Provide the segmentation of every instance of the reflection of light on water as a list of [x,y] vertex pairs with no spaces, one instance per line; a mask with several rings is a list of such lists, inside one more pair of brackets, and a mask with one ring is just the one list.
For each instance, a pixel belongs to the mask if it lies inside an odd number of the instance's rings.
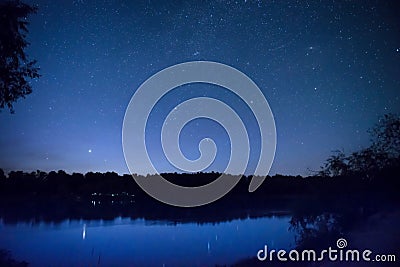
[[[277,217],[274,221],[268,217],[246,220],[237,219],[217,224],[208,223],[204,224],[190,223],[185,223],[174,225],[166,221],[159,221],[140,219],[132,219],[128,217],[118,217],[113,220],[92,220],[82,219],[66,221],[62,224],[51,224],[46,222],[41,225],[35,224],[31,227],[27,222],[12,226],[0,226],[0,246],[3,237],[11,236],[15,232],[15,239],[19,238],[22,243],[12,242],[10,249],[17,250],[20,246],[25,252],[19,257],[29,259],[34,266],[43,266],[43,256],[36,255],[30,256],[29,249],[25,242],[37,244],[44,243],[52,244],[47,250],[55,256],[50,257],[48,266],[59,266],[58,263],[66,261],[62,256],[62,251],[68,251],[68,266],[105,266],[111,254],[119,256],[119,265],[133,266],[140,265],[141,258],[147,258],[153,262],[153,266],[162,267],[165,263],[165,267],[176,266],[194,266],[193,262],[197,261],[197,266],[215,266],[222,263],[228,266],[246,257],[254,257],[258,250],[265,244],[272,248],[291,248],[294,241],[294,232],[288,232],[288,225],[289,217]],[[135,237],[135,243],[140,244],[132,248],[132,237]],[[89,240],[86,241],[88,226],[90,226]],[[151,249],[157,248],[156,256]],[[174,258],[186,254],[180,259]],[[61,242],[53,242],[54,238]],[[239,225],[239,232],[235,231]],[[74,234],[70,238],[69,233]],[[7,222],[3,218],[3,223]]]
[[86,236],[86,224],[83,225],[82,239],[85,240]]

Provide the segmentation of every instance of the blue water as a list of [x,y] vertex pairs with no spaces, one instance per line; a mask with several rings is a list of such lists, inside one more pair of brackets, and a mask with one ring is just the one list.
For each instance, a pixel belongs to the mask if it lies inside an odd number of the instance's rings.
[[10,225],[0,221],[0,249],[6,249],[11,251],[12,257],[20,261],[25,260],[33,267],[58,266],[160,266],[204,266],[229,265],[244,259],[256,256],[257,251],[267,245],[276,249],[292,247],[294,240],[294,234],[288,230],[290,216],[273,217],[251,218],[240,220],[235,220],[213,224],[181,223],[175,224],[159,221],[132,220],[128,218],[117,218],[112,221],[104,221],[100,220],[92,221],[73,221],[67,220],[59,224],[37,223],[22,223]]

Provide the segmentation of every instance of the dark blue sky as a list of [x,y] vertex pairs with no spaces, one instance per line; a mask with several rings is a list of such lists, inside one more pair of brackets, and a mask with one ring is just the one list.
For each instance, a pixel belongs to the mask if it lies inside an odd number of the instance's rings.
[[[31,22],[28,38],[31,43],[27,53],[38,60],[42,77],[33,83],[33,93],[15,104],[15,115],[3,110],[0,114],[0,167],[6,170],[65,170],[69,172],[105,171],[128,172],[122,153],[121,134],[124,112],[134,92],[147,78],[166,67],[183,62],[195,60],[217,61],[234,67],[245,73],[259,86],[269,103],[275,118],[278,139],[276,154],[271,173],[296,174],[308,174],[307,169],[317,170],[334,149],[344,149],[347,153],[369,145],[369,137],[366,131],[385,113],[398,113],[400,109],[400,32],[399,7],[396,1],[321,1],[153,1],[28,1],[38,5],[38,14],[28,17]],[[156,131],[172,107],[193,96],[211,96],[230,104],[251,122],[252,117],[247,114],[243,103],[221,89],[197,84],[178,88],[163,100],[152,117],[153,132],[149,135],[150,149],[161,171],[173,170],[157,156],[161,152]],[[211,121],[199,120],[188,125],[182,134],[182,150],[190,158],[196,158],[198,141],[205,136],[214,137],[220,153],[212,168],[218,171],[222,171],[229,155],[226,131]],[[252,152],[250,165],[257,161]]]

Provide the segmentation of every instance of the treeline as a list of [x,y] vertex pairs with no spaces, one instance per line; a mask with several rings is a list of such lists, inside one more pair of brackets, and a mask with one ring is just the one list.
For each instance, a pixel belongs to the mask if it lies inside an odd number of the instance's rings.
[[[383,207],[398,206],[399,200],[397,176],[391,172],[399,173],[398,169],[381,173],[379,179],[368,180],[363,177],[338,177],[316,176],[308,177],[275,175],[271,177],[267,177],[264,183],[253,193],[247,192],[251,177],[243,177],[230,193],[219,200],[208,205],[192,209],[187,209],[169,206],[161,203],[147,195],[136,183],[130,174],[121,176],[115,173],[106,173],[68,174],[63,171],[46,173],[42,172],[25,173],[21,172],[10,172],[7,177],[3,176],[0,180],[0,215],[5,223],[15,223],[21,221],[34,222],[38,221],[53,222],[60,222],[66,219],[98,219],[111,220],[118,216],[158,221],[163,220],[174,222],[194,222],[198,223],[209,222],[218,222],[235,219],[243,219],[249,216],[266,216],[268,211],[273,215],[294,212],[342,212],[346,208],[351,213],[361,207],[365,210],[376,210]],[[219,173],[201,173],[197,174],[169,174],[165,177],[172,182],[188,185],[198,183],[201,176],[202,181],[215,179]],[[153,177],[149,176],[142,179],[150,179]]]
[[[352,194],[386,193],[397,192],[398,176],[400,172],[400,117],[392,114],[387,114],[381,118],[375,126],[370,130],[371,136],[371,146],[348,155],[340,151],[330,157],[320,171],[310,177],[276,175],[272,177],[268,176],[262,186],[252,194],[247,193],[251,176],[243,176],[237,186],[231,191],[230,196],[234,197],[252,195],[253,198],[258,197],[310,195]],[[119,175],[114,172],[100,173],[89,172],[85,174],[75,173],[69,174],[61,170],[57,172],[53,171],[47,173],[39,170],[34,172],[28,173],[20,171],[10,171],[7,177],[0,168],[0,194],[4,196],[9,195],[54,196],[78,196],[83,197],[96,195],[119,194],[133,196],[139,199],[147,196],[135,182],[131,175]],[[208,184],[219,177],[220,173],[199,173],[190,174],[170,173],[161,175],[166,179],[175,184],[192,187]],[[145,176],[136,176],[140,179],[152,179],[151,175]]]
[[[7,178],[3,173],[0,177],[0,195],[5,196],[27,195],[32,196],[56,196],[60,197],[75,196],[93,196],[101,194],[105,196],[112,194],[134,195],[136,198],[145,197],[145,193],[136,183],[132,176],[127,174],[121,176],[114,172],[100,173],[89,172],[85,174],[75,173],[69,174],[61,170],[47,173],[40,171],[28,173],[20,171],[11,171]],[[394,164],[389,167],[376,171],[371,175],[363,173],[357,174],[349,174],[332,177],[324,175],[317,175],[308,177],[276,175],[267,177],[259,189],[252,194],[265,197],[272,196],[309,195],[380,192],[397,192],[398,177],[400,166]],[[162,176],[173,183],[191,187],[206,184],[216,179],[221,173],[201,173],[189,174],[169,173]],[[248,195],[248,187],[252,176],[243,176],[236,187],[231,192],[235,195]],[[145,176],[139,176],[139,179],[152,179],[152,175]]]
[[[11,171],[6,175],[0,168],[0,216],[5,222],[30,221],[61,221],[67,218],[112,219],[118,216],[156,220],[203,222],[217,222],[239,218],[246,218],[251,214],[255,216],[265,216],[265,211],[283,212],[294,211],[298,213],[305,212],[342,212],[346,208],[351,215],[356,210],[379,210],[383,207],[398,207],[400,199],[398,184],[400,169],[399,151],[400,121],[398,117],[386,115],[371,132],[378,133],[369,148],[347,155],[341,152],[329,158],[321,170],[310,177],[276,175],[267,177],[262,185],[254,193],[249,193],[248,189],[252,176],[243,176],[238,183],[226,196],[208,205],[192,209],[177,208],[162,204],[145,193],[136,183],[131,175],[119,175],[113,172],[101,173],[89,172],[85,174],[75,173],[69,174],[62,170],[49,172],[37,171],[33,172]],[[207,184],[219,177],[219,172],[185,174],[175,173],[161,174],[164,178],[175,184],[191,187]],[[151,175],[137,177],[141,179],[153,179]]]

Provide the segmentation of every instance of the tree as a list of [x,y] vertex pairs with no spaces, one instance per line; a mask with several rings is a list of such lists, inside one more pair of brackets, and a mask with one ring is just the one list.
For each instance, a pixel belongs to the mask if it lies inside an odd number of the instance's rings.
[[25,53],[25,49],[29,44],[26,40],[26,36],[28,32],[27,26],[28,26],[27,16],[36,12],[37,8],[24,3],[19,0],[0,2],[0,109],[7,107],[13,114],[13,104],[18,98],[24,97],[33,91],[28,79],[40,78],[39,68],[35,66],[37,60],[30,60]]
[[393,114],[387,114],[380,118],[378,122],[370,131],[373,138],[372,141],[372,149],[377,153],[384,154],[390,159],[399,159],[400,155],[400,117]]
[[323,167],[321,173],[320,171],[320,175],[325,176],[337,176],[346,175],[349,169],[348,163],[348,159],[344,153],[343,151],[337,150],[334,155],[330,156],[327,160],[324,167]]
[[379,172],[385,169],[391,168],[399,165],[400,157],[400,117],[393,114],[385,114],[369,132],[372,138],[372,143],[369,147],[353,153],[349,156],[347,156],[342,152],[338,151],[326,161],[325,165],[319,175],[328,176],[342,176],[352,174],[358,175],[359,174],[365,175],[368,177],[374,177]]

